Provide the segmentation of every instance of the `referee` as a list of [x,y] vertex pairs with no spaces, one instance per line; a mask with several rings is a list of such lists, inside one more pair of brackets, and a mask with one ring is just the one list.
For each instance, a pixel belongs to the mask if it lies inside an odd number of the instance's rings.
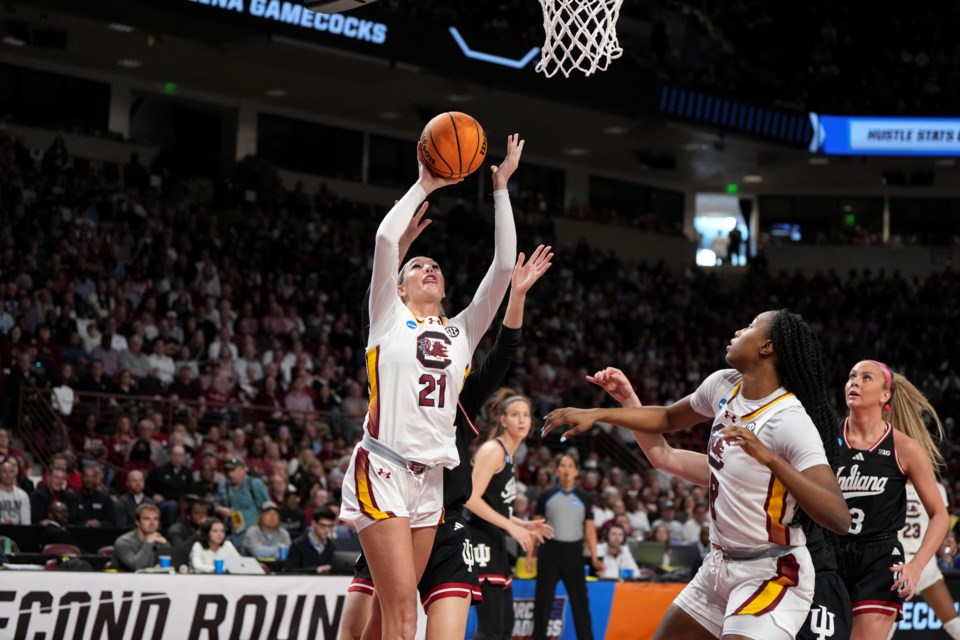
[[600,571],[604,568],[597,556],[597,537],[592,515],[592,501],[587,494],[575,486],[578,475],[577,463],[571,455],[563,455],[557,467],[557,486],[543,492],[537,502],[534,519],[543,519],[554,528],[554,538],[543,543],[539,552],[534,611],[534,640],[547,640],[547,625],[552,608],[557,582],[562,579],[568,594],[578,640],[593,640],[592,625],[587,595],[583,557],[583,544],[585,539],[595,570]]

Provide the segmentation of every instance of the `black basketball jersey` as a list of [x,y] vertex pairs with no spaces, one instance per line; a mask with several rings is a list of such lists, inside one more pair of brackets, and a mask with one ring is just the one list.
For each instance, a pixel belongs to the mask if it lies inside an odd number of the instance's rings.
[[451,469],[444,469],[443,475],[444,491],[444,507],[448,514],[461,510],[472,492],[472,466],[469,462],[470,458],[469,447],[477,435],[477,430],[461,405],[458,409],[456,421],[456,444],[461,464]]
[[[503,450],[503,466],[491,478],[483,495],[482,499],[498,513],[508,519],[512,517],[514,503],[516,496],[516,481],[515,470],[512,458],[501,440],[498,437],[495,441]],[[478,524],[486,521],[479,518],[473,518],[472,523]]]
[[837,474],[840,487],[851,513],[852,521],[850,531],[844,538],[865,538],[887,533],[895,533],[904,526],[906,512],[906,486],[907,478],[900,466],[894,444],[894,431],[889,422],[883,436],[869,449],[855,449],[848,444],[847,437],[848,420],[844,425],[842,446],[840,452]]

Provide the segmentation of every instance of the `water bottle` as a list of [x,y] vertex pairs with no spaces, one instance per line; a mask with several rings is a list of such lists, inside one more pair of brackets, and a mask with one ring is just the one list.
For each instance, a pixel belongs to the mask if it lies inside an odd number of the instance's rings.
[[278,548],[278,560],[282,561],[286,561],[288,557],[288,546],[281,544]]

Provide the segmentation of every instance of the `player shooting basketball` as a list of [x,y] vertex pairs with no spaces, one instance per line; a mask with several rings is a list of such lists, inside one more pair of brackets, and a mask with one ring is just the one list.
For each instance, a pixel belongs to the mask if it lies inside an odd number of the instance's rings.
[[[523,146],[518,135],[509,136],[507,157],[499,167],[492,167],[495,210],[495,248],[493,262],[468,307],[451,320],[443,314],[444,278],[437,262],[425,257],[411,258],[397,275],[399,241],[418,205],[434,190],[458,182],[436,177],[419,162],[420,178],[388,213],[377,231],[369,308],[371,324],[366,352],[371,396],[362,441],[356,448],[344,479],[342,518],[354,522],[377,589],[379,607],[375,606],[363,637],[412,639],[416,632],[416,586],[424,571],[443,512],[443,470],[459,464],[454,423],[459,392],[475,348],[492,321],[511,280],[516,256],[516,232],[506,183],[518,165]],[[445,349],[419,349],[424,340],[444,345]]]

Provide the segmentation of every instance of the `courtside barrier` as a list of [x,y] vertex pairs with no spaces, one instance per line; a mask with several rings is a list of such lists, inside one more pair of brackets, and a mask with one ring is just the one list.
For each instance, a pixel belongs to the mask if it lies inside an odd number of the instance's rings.
[[[125,640],[210,640],[247,639],[330,640],[335,639],[350,577],[126,574],[34,571],[1,571],[0,576],[0,637],[14,640],[115,638]],[[587,585],[595,639],[613,640],[650,640],[662,615],[684,584],[670,583],[589,581]],[[924,640],[944,637],[941,625],[921,597],[904,604],[904,617],[895,636],[896,640]],[[514,580],[513,585],[515,605],[515,640],[527,639],[532,636],[535,580]],[[557,589],[550,617],[548,637],[558,640],[575,640],[573,619],[562,583]],[[960,597],[960,573],[952,572],[946,579],[955,601]],[[475,612],[471,610],[466,636],[471,639],[476,629]],[[417,637],[421,638],[426,625],[421,611]]]

